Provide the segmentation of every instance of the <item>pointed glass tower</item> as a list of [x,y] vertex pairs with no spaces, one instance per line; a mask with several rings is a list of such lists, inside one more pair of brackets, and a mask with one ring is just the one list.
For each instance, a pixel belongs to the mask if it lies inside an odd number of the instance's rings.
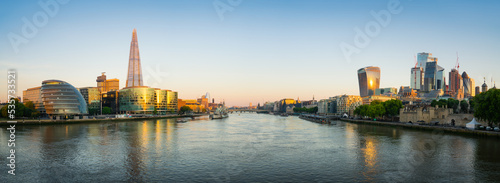
[[134,27],[132,38],[130,49],[129,63],[128,70],[128,75],[126,83],[126,87],[144,86],[143,85],[142,75],[141,66],[139,52],[137,36],[136,30]]

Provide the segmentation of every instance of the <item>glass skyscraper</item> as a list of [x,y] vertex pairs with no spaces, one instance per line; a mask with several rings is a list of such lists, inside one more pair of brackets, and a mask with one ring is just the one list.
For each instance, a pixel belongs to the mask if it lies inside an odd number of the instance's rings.
[[360,95],[361,97],[374,95],[375,94],[375,90],[379,88],[380,82],[380,68],[378,67],[371,66],[363,68],[362,68],[358,70],[358,79],[359,83]]
[[126,87],[143,86],[143,82],[141,66],[140,59],[138,44],[137,33],[135,28],[133,31],[132,39],[130,47],[129,63],[128,70],[128,74],[126,82]]

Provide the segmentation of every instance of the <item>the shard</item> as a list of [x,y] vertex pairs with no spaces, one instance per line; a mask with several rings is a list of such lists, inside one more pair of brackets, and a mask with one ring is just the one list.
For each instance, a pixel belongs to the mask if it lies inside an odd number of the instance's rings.
[[144,86],[143,85],[142,75],[141,66],[139,52],[137,36],[136,30],[134,27],[132,38],[130,49],[129,63],[128,70],[128,75],[126,83],[126,87]]

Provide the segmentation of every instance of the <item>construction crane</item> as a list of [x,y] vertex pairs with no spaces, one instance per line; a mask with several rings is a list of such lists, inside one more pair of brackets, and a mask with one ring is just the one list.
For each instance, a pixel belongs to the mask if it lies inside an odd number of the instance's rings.
[[457,54],[457,59],[455,67],[456,70],[459,71],[459,60],[458,51]]

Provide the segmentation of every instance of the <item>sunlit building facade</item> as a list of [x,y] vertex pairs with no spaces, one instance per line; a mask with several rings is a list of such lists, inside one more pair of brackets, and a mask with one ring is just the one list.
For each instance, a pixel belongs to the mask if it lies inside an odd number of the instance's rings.
[[200,103],[199,103],[197,99],[178,99],[178,109],[179,111],[181,107],[186,106],[190,108],[193,112],[198,113],[204,112],[204,109],[206,112],[206,108]]
[[82,88],[79,88],[79,90],[81,94],[86,102],[89,109],[99,109],[100,107],[100,93],[97,87],[86,87]]
[[155,89],[144,86],[140,87],[133,87],[121,89],[118,96],[120,113],[135,114],[151,114],[154,112],[156,103],[155,98]]
[[172,91],[171,90],[167,90],[167,110],[171,113],[177,113],[178,111],[178,92]]
[[373,95],[375,94],[375,90],[379,88],[380,82],[380,68],[378,67],[369,66],[369,67],[362,68],[358,70],[358,79],[359,83],[360,95],[361,97]]
[[352,95],[344,95],[340,96],[337,96],[337,114],[340,115],[347,114],[352,115],[355,108],[361,105],[362,105],[362,99],[360,96]]
[[70,84],[66,82],[58,80],[46,80],[42,82],[41,91],[41,97],[43,104],[47,114],[51,116],[64,116],[77,115],[88,114],[87,104],[85,100],[78,90]]
[[101,76],[98,76],[96,80],[97,84],[97,88],[100,93],[103,94],[104,94],[110,91],[118,91],[119,89],[119,79],[107,79],[107,78],[104,72],[103,72]]
[[37,87],[33,87],[23,91],[23,103],[25,103],[29,101],[33,102],[35,109],[41,113],[45,113],[45,111],[41,97],[41,86]]
[[422,67],[415,67],[417,68],[412,68],[411,70],[410,87],[417,90],[421,90],[422,89],[424,72]]
[[451,96],[462,95],[464,94],[459,93],[464,91],[463,84],[463,80],[462,76],[457,69],[452,69],[449,74],[449,92]]

